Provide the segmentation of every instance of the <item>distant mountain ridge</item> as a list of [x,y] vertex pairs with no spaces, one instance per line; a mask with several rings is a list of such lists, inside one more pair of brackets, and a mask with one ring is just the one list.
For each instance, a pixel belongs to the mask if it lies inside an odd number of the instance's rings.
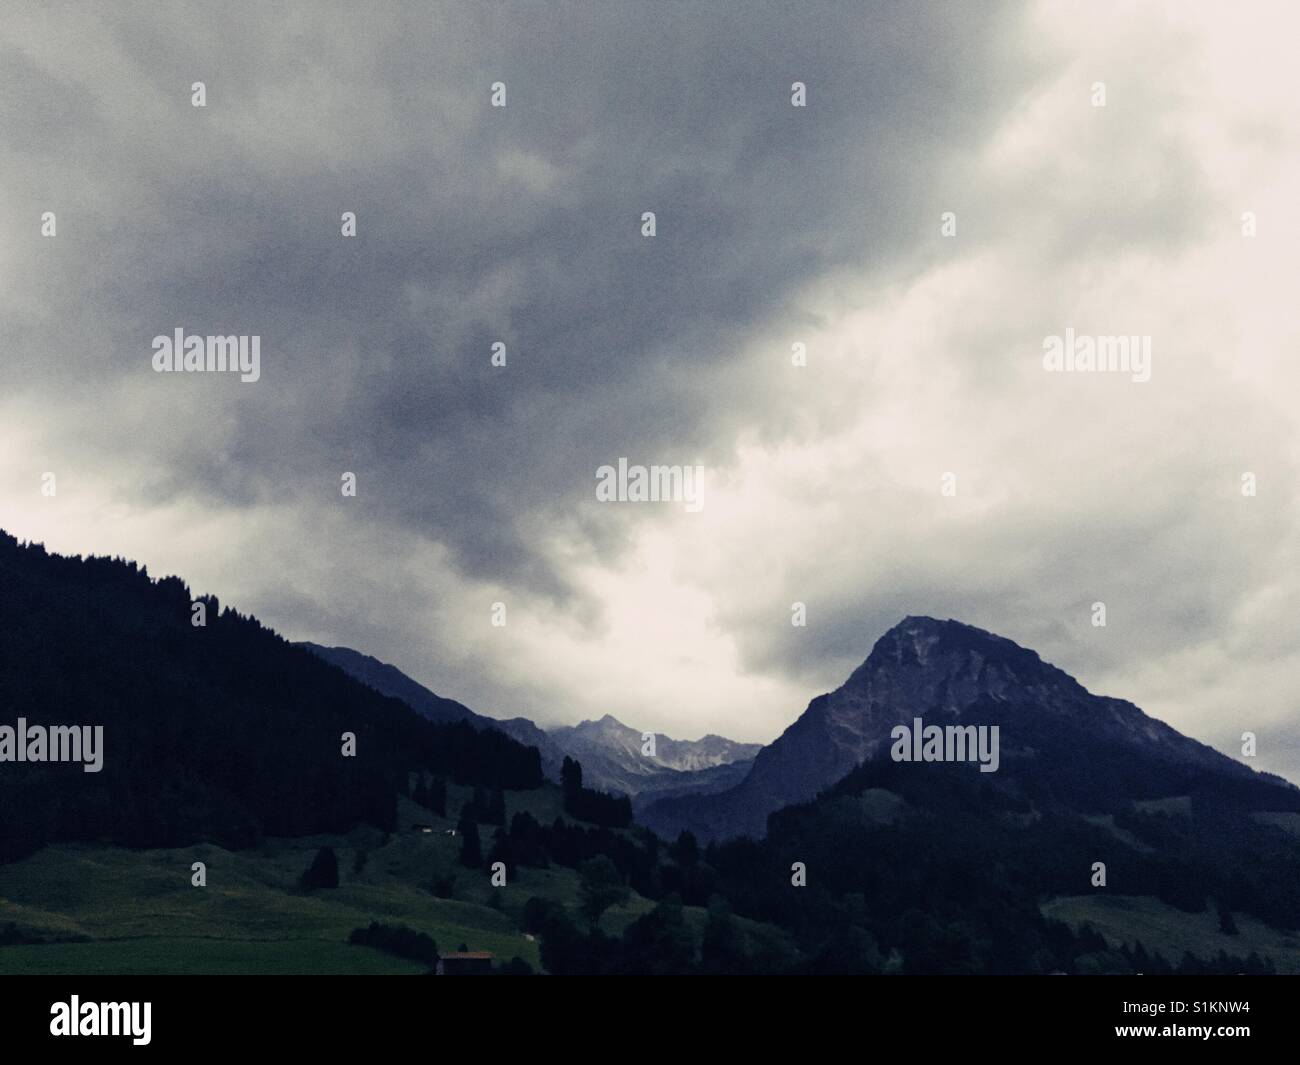
[[1088,803],[1090,786],[1101,801],[1120,794],[1135,795],[1163,780],[1189,786],[1206,775],[1239,782],[1246,791],[1264,786],[1289,792],[1289,802],[1300,792],[1280,778],[1260,774],[1152,718],[1125,700],[1093,695],[1069,675],[1014,642],[957,621],[909,616],[882,636],[864,661],[838,690],[812,700],[802,715],[776,740],[759,752],[747,777],[733,789],[696,799],[672,798],[652,803],[643,811],[644,822],[669,837],[686,828],[707,839],[764,834],[768,815],[783,807],[807,801],[866,761],[889,758],[890,730],[919,716],[928,723],[1001,724],[1002,762],[996,785],[1064,794],[1070,803]]
[[[763,745],[740,743],[715,734],[708,734],[698,740],[690,741],[678,740],[656,733],[653,763],[663,767],[687,772],[711,768],[754,757]],[[585,720],[574,726],[563,726],[551,729],[549,733],[554,740],[567,748],[588,747],[620,752],[638,760],[632,771],[639,771],[640,762],[646,758],[641,753],[644,742],[642,733],[624,724],[612,715],[607,714],[597,721]]]
[[639,805],[652,796],[677,796],[722,790],[742,781],[761,745],[740,743],[711,733],[698,740],[679,740],[656,733],[654,755],[642,755],[643,733],[608,714],[598,720],[544,730],[527,718],[497,719],[478,714],[458,702],[437,695],[395,667],[353,649],[304,642],[299,644],[382,694],[401,699],[418,712],[438,723],[465,721],[479,729],[497,729],[518,742],[538,748],[545,774],[556,781],[564,758],[569,755],[583,764],[584,783],[596,789],[630,795]]
[[602,790],[615,790],[644,800],[648,794],[686,789],[690,792],[720,790],[740,781],[762,745],[740,743],[712,734],[693,741],[678,740],[659,734],[654,735],[654,755],[642,754],[645,743],[642,732],[607,714],[601,719],[553,729],[548,734],[553,741],[583,765],[585,779],[599,780]]
[[459,702],[439,696],[416,682],[396,668],[373,657],[346,647],[326,647],[303,640],[297,644],[345,671],[372,689],[402,700],[425,717],[440,723],[468,722],[479,728],[496,724],[492,720],[477,714]]

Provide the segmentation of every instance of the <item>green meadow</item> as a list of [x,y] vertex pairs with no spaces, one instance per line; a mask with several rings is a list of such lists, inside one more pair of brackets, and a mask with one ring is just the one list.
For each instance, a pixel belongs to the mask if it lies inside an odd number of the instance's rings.
[[1076,928],[1089,924],[1115,948],[1124,943],[1131,947],[1140,941],[1147,951],[1159,953],[1176,965],[1188,951],[1200,956],[1210,956],[1221,950],[1232,956],[1243,957],[1255,952],[1272,960],[1279,974],[1300,974],[1300,938],[1273,929],[1245,914],[1234,914],[1239,934],[1227,935],[1220,932],[1217,911],[1212,907],[1201,913],[1186,913],[1149,896],[1129,896],[1097,893],[1092,895],[1062,897],[1051,900],[1040,907],[1045,916],[1063,921]]
[[[491,888],[486,873],[466,869],[458,864],[460,839],[443,834],[456,823],[404,801],[399,814],[400,830],[387,837],[375,829],[358,829],[348,835],[271,840],[256,850],[232,852],[210,845],[142,851],[82,844],[53,845],[20,862],[0,866],[0,929],[12,922],[24,938],[40,937],[44,943],[0,946],[0,973],[417,973],[421,965],[346,942],[351,930],[375,921],[406,925],[432,936],[442,950],[487,950],[503,962],[518,957],[540,970],[538,944],[520,929],[523,907],[533,894],[551,898],[577,913],[578,875],[571,869],[521,870],[517,883]],[[322,845],[333,846],[339,861],[340,887],[304,893],[298,880]],[[561,811],[558,792],[509,793],[508,814],[524,808],[551,821]],[[635,897],[602,917],[602,928],[613,933],[652,907],[646,899]],[[434,897],[433,883],[454,876],[451,899]],[[191,886],[193,862],[206,864],[207,886]],[[448,813],[456,811],[469,791],[452,787]],[[431,835],[411,830],[414,822],[434,825]],[[486,852],[492,829],[480,826]],[[356,871],[355,861],[364,850],[366,862]]]
[[[501,888],[491,887],[487,873],[459,865],[460,838],[444,834],[457,823],[403,800],[399,810],[399,830],[388,836],[367,827],[345,835],[270,840],[256,850],[232,852],[207,844],[175,849],[135,851],[84,843],[51,846],[22,861],[0,866],[0,930],[12,922],[24,939],[38,937],[46,942],[0,946],[0,974],[239,974],[414,974],[425,966],[347,942],[351,930],[377,922],[405,925],[431,936],[443,951],[465,948],[492,952],[499,963],[518,957],[540,972],[539,944],[522,930],[523,908],[533,895],[555,900],[579,920],[579,877],[572,868],[520,869],[516,880]],[[507,817],[524,809],[546,823],[563,814],[559,790],[547,787],[534,792],[507,793]],[[339,862],[340,887],[304,892],[298,880],[321,846],[333,847]],[[601,917],[600,929],[615,936],[654,905],[634,892],[625,904],[610,909]],[[688,906],[683,915],[699,940],[708,917],[705,910]],[[450,787],[448,813],[457,815],[470,790]],[[192,864],[206,863],[207,886],[191,886]],[[776,929],[742,921],[755,935],[785,939]],[[436,898],[431,886],[451,877],[451,898]],[[479,826],[486,854],[493,828]],[[413,830],[413,824],[431,824],[431,834]]]

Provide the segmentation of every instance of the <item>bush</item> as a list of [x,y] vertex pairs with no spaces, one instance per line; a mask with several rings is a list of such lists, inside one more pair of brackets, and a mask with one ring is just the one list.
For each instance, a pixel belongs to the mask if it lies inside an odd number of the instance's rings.
[[418,961],[432,966],[436,964],[439,956],[436,942],[428,935],[401,925],[388,925],[373,921],[368,928],[357,928],[349,935],[349,942],[355,945],[369,946],[399,957]]

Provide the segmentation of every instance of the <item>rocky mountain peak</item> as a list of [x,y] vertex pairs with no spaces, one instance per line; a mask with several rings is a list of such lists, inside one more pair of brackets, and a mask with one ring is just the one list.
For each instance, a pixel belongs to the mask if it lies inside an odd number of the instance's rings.
[[1069,675],[1042,660],[1037,653],[1010,640],[962,622],[909,615],[881,636],[864,662],[833,697],[846,694],[853,702],[865,696],[868,700],[957,713],[979,697],[1007,698],[1012,692],[1021,699],[1028,696],[1074,700],[1088,695],[1085,689]]
[[839,689],[813,699],[801,716],[757,755],[748,776],[733,789],[686,803],[667,800],[647,810],[647,822],[667,835],[686,827],[707,839],[739,834],[762,835],[768,813],[790,804],[806,801],[863,763],[888,758],[893,728],[923,718],[928,725],[1001,723],[1002,770],[997,782],[1014,790],[1017,779],[1069,781],[1077,801],[1094,801],[1108,765],[1142,762],[1144,771],[1127,774],[1118,768],[1108,783],[1112,795],[1141,789],[1133,781],[1156,776],[1183,781],[1198,773],[1238,778],[1254,776],[1249,769],[1152,718],[1125,700],[1093,695],[1069,675],[1010,640],[957,621],[909,615],[879,638],[866,659]]

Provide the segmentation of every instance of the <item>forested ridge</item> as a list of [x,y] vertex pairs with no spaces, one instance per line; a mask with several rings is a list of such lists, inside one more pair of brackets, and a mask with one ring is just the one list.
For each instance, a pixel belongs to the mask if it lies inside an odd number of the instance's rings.
[[[407,791],[410,772],[420,769],[464,783],[525,790],[541,784],[538,753],[494,731],[477,731],[467,725],[434,726],[398,700],[380,695],[246,616],[204,598],[205,626],[195,626],[191,592],[178,578],[153,579],[135,563],[118,559],[61,557],[0,532],[0,714],[4,723],[103,725],[104,768],[87,775],[79,765],[16,763],[0,765],[0,860],[14,860],[52,841],[101,839],[132,847],[176,846],[206,838],[231,847],[252,846],[261,836],[343,831],[360,821],[391,829],[397,796]],[[344,733],[355,735],[355,756],[344,756]]]

